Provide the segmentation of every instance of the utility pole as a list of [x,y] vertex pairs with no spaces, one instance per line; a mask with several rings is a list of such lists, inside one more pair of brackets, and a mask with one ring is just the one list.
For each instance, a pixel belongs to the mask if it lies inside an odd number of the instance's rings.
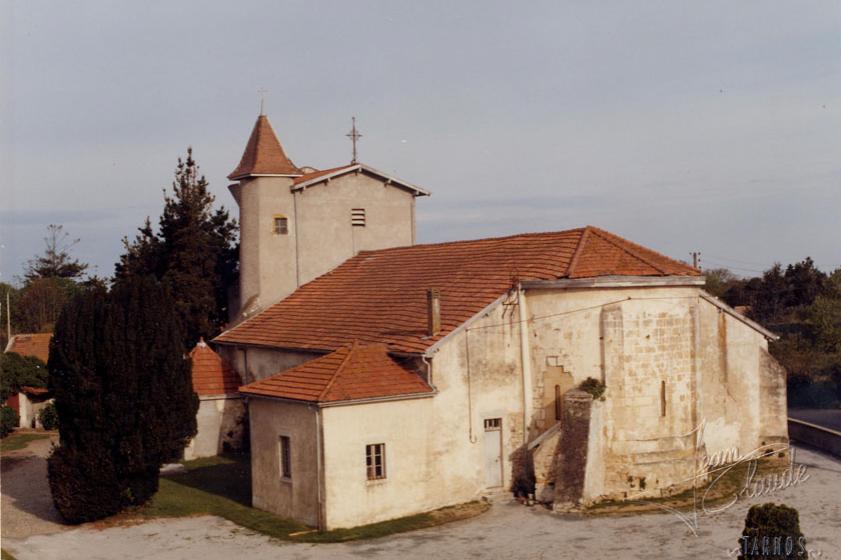
[[11,322],[10,318],[11,314],[10,303],[10,293],[7,288],[6,295],[6,316],[7,336],[7,340],[11,340]]
[[700,270],[701,268],[701,253],[699,252],[689,252],[692,257],[692,259],[693,267]]

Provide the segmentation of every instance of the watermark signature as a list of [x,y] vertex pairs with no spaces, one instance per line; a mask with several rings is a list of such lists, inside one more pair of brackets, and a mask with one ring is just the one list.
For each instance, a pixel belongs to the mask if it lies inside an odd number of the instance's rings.
[[[686,512],[658,502],[642,499],[632,500],[637,503],[650,504],[676,515],[697,538],[698,534],[700,515],[711,515],[727,510],[741,499],[763,497],[798,485],[809,479],[806,466],[795,462],[796,449],[790,447],[788,443],[774,443],[761,446],[747,453],[742,453],[736,448],[726,449],[707,456],[704,452],[705,446],[703,437],[706,424],[703,420],[688,436],[696,434],[694,450],[695,467],[693,476],[681,482],[692,482],[693,499],[691,511]],[[757,471],[762,458],[774,456],[788,451],[789,463],[783,471],[761,474]],[[745,473],[736,490],[723,494],[719,492],[728,474],[738,468],[745,468]],[[699,488],[700,483],[709,481],[704,488]]]

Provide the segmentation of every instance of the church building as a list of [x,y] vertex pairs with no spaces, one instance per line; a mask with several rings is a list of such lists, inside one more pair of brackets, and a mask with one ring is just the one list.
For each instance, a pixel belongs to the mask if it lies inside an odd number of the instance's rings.
[[431,193],[406,181],[359,162],[324,170],[297,167],[287,156],[266,116],[260,115],[229,187],[239,206],[241,229],[239,311],[232,327],[212,341],[217,352],[237,373],[248,412],[254,506],[323,529],[351,527],[419,513],[530,485],[528,473],[533,465],[539,498],[559,509],[575,509],[608,499],[635,499],[668,495],[704,481],[703,456],[787,443],[785,374],[766,349],[775,335],[704,292],[701,271],[596,227],[559,227],[559,231],[433,244],[416,244],[415,200]]

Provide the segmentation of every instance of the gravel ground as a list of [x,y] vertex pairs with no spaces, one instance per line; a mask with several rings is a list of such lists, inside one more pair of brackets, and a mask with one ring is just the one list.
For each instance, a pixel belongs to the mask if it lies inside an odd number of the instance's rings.
[[697,537],[673,514],[652,514],[618,517],[576,517],[555,515],[541,508],[528,508],[505,500],[497,501],[489,512],[473,519],[442,526],[369,541],[319,545],[282,543],[250,532],[219,518],[207,517],[157,521],[134,526],[102,529],[82,528],[50,535],[33,536],[25,539],[4,539],[3,546],[20,560],[75,559],[85,560],[108,559],[221,560],[236,558],[262,559],[393,558],[409,559],[483,557],[520,559],[605,557],[609,554],[618,558],[734,558],[728,552],[737,546],[746,511],[751,504],[771,501],[784,502],[799,509],[802,529],[815,558],[841,558],[841,462],[813,451],[797,449],[796,462],[807,465],[808,481],[766,497],[743,501],[720,513],[699,517]]
[[59,515],[54,508],[46,480],[47,476],[46,458],[50,452],[52,444],[58,437],[54,436],[49,439],[41,439],[30,442],[26,448],[5,453],[0,461],[2,499],[0,506],[0,534],[4,538],[21,538],[35,534],[52,533],[67,529],[61,523]]

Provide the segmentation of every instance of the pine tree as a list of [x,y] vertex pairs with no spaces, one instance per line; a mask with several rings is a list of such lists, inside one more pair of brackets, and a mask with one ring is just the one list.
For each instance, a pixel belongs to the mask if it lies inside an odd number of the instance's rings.
[[25,277],[28,282],[38,278],[66,278],[75,280],[80,278],[87,269],[88,265],[72,258],[69,252],[72,247],[78,243],[80,239],[70,239],[69,233],[65,232],[62,225],[51,224],[47,227],[48,233],[44,240],[46,246],[44,254],[33,259],[28,262]]
[[68,522],[77,523],[107,517],[128,506],[142,504],[157,491],[159,467],[178,456],[196,431],[197,397],[192,389],[189,360],[185,358],[179,322],[167,292],[153,277],[145,276],[125,280],[109,293],[100,287],[88,289],[68,304],[58,321],[51,345],[49,365],[49,386],[54,395],[59,421],[60,445],[48,461],[50,487],[57,510]]
[[178,160],[172,194],[164,196],[164,209],[159,221],[159,232],[154,232],[148,218],[133,242],[123,239],[126,250],[116,268],[117,283],[133,276],[151,275],[159,279],[170,292],[183,327],[185,347],[191,347],[202,337],[210,338],[219,333],[228,316],[228,290],[237,280],[238,254],[236,243],[237,226],[223,207],[213,211],[214,196],[208,191],[208,183],[204,176],[199,176],[199,168],[192,156],[192,149],[188,148],[186,160]]

